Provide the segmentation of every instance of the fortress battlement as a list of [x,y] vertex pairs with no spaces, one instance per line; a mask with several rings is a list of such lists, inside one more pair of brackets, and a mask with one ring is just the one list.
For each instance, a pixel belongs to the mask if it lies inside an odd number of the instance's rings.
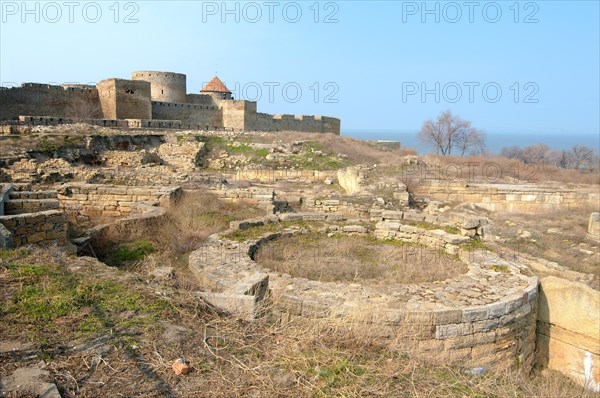
[[[340,120],[336,118],[310,115],[271,114],[257,113],[257,102],[232,98],[231,90],[216,76],[197,93],[187,93],[187,76],[181,73],[154,71],[134,71],[130,79],[110,78],[100,81],[97,85],[67,83],[59,85],[26,82],[19,87],[0,87],[0,121],[36,122],[41,124],[67,123],[73,120],[98,120],[91,124],[137,127],[164,125],[171,129],[179,126],[207,130],[254,131],[290,131],[340,134]],[[136,122],[117,123],[117,121],[135,120]]]

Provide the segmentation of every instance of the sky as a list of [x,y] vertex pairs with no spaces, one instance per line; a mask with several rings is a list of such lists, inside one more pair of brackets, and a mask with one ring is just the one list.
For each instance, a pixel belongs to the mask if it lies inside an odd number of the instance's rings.
[[490,134],[568,134],[600,137],[600,10],[598,1],[459,1],[455,2],[367,1],[261,1],[254,2],[218,1],[28,1],[0,1],[0,85],[12,86],[27,82],[50,83],[94,83],[110,77],[129,78],[135,70],[154,70],[186,73],[188,93],[195,93],[217,73],[238,99],[257,100],[259,112],[327,115],[341,118],[343,130],[417,131],[424,121],[449,109]]

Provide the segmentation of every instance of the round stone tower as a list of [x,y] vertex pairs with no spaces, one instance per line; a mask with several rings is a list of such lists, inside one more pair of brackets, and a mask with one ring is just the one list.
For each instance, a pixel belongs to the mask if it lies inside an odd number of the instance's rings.
[[184,74],[170,72],[150,71],[137,71],[132,73],[132,80],[140,80],[149,82],[151,85],[151,99],[154,101],[158,101],[176,103],[186,103],[186,75]]

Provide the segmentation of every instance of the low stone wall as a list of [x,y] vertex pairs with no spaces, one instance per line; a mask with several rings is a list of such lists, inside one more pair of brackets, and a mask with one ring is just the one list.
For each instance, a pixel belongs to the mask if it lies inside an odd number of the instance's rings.
[[565,374],[590,389],[600,392],[600,292],[580,282],[575,282],[553,276],[549,276],[541,279],[540,302],[537,321],[538,325],[537,344],[539,353],[538,362],[542,365]]
[[[394,221],[398,222],[407,221],[413,223],[424,223],[439,226],[440,230],[444,227],[451,227],[456,229],[462,236],[483,238],[486,234],[490,227],[487,219],[475,216],[450,212],[438,214],[429,214],[412,210],[402,211],[392,210],[372,209],[370,212],[370,220],[374,222],[387,221]],[[408,225],[405,225],[405,231],[400,232],[412,233]],[[387,224],[389,226],[393,226],[397,224]],[[386,224],[380,224],[384,228]],[[398,229],[393,229],[393,231],[398,231]]]
[[223,189],[215,189],[211,191],[218,196],[222,200],[235,202],[236,201],[243,200],[248,201],[264,209],[268,214],[272,214],[275,210],[275,193],[272,188],[251,187],[249,188]]
[[59,202],[55,199],[12,199],[4,204],[5,214],[12,215],[16,214],[31,213],[49,210],[55,210],[59,209]]
[[[376,330],[393,339],[404,340],[414,348],[417,355],[431,356],[443,361],[468,367],[489,367],[500,369],[518,365],[530,370],[534,355],[537,306],[538,278],[521,273],[522,265],[501,259],[489,252],[468,252],[458,249],[457,255],[470,266],[467,274],[449,280],[418,285],[382,285],[325,283],[273,272],[258,265],[252,259],[253,254],[265,242],[298,232],[285,231],[278,233],[271,233],[256,241],[240,243],[229,241],[219,235],[213,235],[201,248],[190,255],[190,268],[211,292],[230,297],[230,302],[235,302],[235,285],[251,275],[267,275],[273,299],[273,310],[284,318],[299,316],[313,318],[331,318],[377,324]],[[325,220],[333,214],[288,213],[266,219],[261,222]],[[445,242],[446,234],[423,230],[424,242],[432,243]],[[363,225],[339,227],[338,233],[363,233],[368,230]],[[258,224],[258,220],[248,223],[237,223],[234,228],[248,228]],[[470,238],[455,235],[455,245]]]
[[31,213],[6,216],[0,216],[0,222],[10,233],[13,246],[17,247],[28,244],[49,245],[53,244],[64,245],[68,244],[68,226],[65,214],[61,211],[53,210]]
[[137,204],[141,202],[147,202],[165,207],[169,206],[171,202],[178,199],[182,193],[182,189],[178,187],[135,187],[88,184],[65,184],[58,189],[58,197],[61,207],[69,216],[74,218],[79,222],[89,222],[96,218],[117,218],[126,217],[139,211]]
[[236,171],[236,173],[230,175],[226,175],[226,178],[231,181],[253,181],[269,183],[280,181],[292,181],[315,182],[320,182],[330,178],[332,181],[336,179],[336,171],[320,170],[298,170],[282,169],[264,168],[262,169],[244,169]]
[[524,212],[537,211],[541,209],[550,209],[562,206],[570,206],[575,207],[584,204],[597,205],[600,201],[600,194],[594,191],[570,189],[563,187],[543,186],[527,184],[500,184],[452,183],[431,181],[427,184],[416,186],[411,193],[416,197],[428,197],[434,200],[450,202],[471,203],[490,211],[515,211]]

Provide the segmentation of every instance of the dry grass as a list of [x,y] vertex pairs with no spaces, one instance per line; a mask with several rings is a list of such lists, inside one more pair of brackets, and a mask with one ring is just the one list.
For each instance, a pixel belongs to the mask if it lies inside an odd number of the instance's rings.
[[317,142],[327,148],[328,152],[335,155],[339,153],[346,155],[350,161],[354,163],[377,164],[398,164],[402,162],[402,157],[408,155],[416,155],[416,150],[409,148],[403,148],[396,150],[386,150],[370,145],[365,141],[343,136],[339,136],[332,134],[322,134],[289,132],[279,132],[266,136],[251,137],[254,142],[272,143],[274,141],[280,141],[286,143],[303,140]]
[[326,282],[377,283],[422,283],[448,279],[467,272],[467,268],[465,264],[443,252],[394,241],[387,242],[370,237],[340,235],[330,238],[322,234],[311,233],[306,235],[298,235],[287,238],[281,238],[263,245],[255,256],[255,260],[263,266],[274,271],[289,274],[293,276]]
[[[358,313],[355,322],[327,319],[313,321],[297,319],[285,324],[269,319],[246,323],[214,313],[186,289],[176,289],[84,259],[68,257],[53,249],[41,250],[21,249],[17,251],[0,251],[0,278],[3,288],[0,293],[0,341],[19,341],[23,348],[0,354],[0,378],[4,378],[18,367],[37,365],[42,358],[63,398],[104,396],[185,397],[205,396],[218,397],[256,396],[265,397],[578,397],[596,397],[557,373],[535,372],[530,375],[515,371],[496,372],[488,370],[481,376],[468,375],[460,366],[446,366],[442,354],[431,361],[418,358],[413,350],[416,341],[403,336],[400,329],[383,329],[364,324]],[[45,292],[56,293],[52,286],[70,281],[59,296],[81,296],[87,307],[76,301],[64,307],[45,299]],[[187,376],[175,376],[170,368],[173,360],[184,357],[192,368]],[[84,313],[104,316],[96,329],[82,333],[82,322],[86,320]],[[52,309],[51,317],[29,317],[32,302]],[[108,284],[124,291],[117,297],[112,297],[99,289],[84,289],[85,286],[104,286]],[[30,286],[39,286],[39,295],[31,294]],[[117,300],[118,306],[106,307],[107,300]],[[29,301],[23,301],[23,289],[29,292]]]
[[490,214],[494,221],[494,233],[505,239],[505,245],[514,250],[526,250],[527,254],[556,262],[561,265],[577,271],[595,275],[595,285],[600,288],[600,244],[588,238],[587,230],[590,213],[599,210],[591,206],[565,207],[558,210],[544,210],[533,213],[525,213],[503,212]]
[[[121,248],[127,249],[127,245],[136,247],[149,243],[152,247],[151,262],[159,262],[164,266],[181,265],[181,260],[190,252],[196,249],[210,234],[227,229],[230,221],[251,218],[263,215],[264,211],[258,208],[252,203],[246,201],[230,202],[223,201],[213,194],[206,191],[185,191],[181,199],[167,210],[166,215],[157,222],[151,223],[143,227],[134,229],[118,226],[111,228],[97,245],[96,252],[104,259],[108,258]],[[120,265],[118,260],[111,265]],[[148,265],[135,261],[137,265]],[[125,252],[123,256],[127,257],[129,253]]]

